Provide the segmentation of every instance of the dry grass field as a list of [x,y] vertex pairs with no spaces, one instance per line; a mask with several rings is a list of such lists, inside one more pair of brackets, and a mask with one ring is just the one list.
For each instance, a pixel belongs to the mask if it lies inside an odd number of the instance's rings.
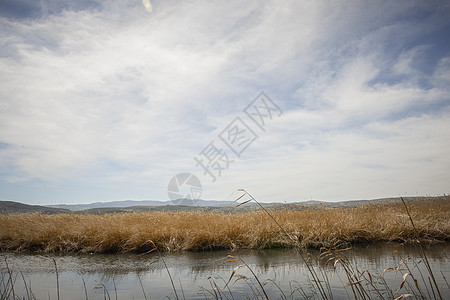
[[39,213],[0,215],[0,246],[2,250],[57,252],[82,252],[86,253],[119,252],[145,252],[151,250],[156,245],[159,251],[204,250],[223,248],[248,248],[257,249],[275,247],[328,247],[343,242],[355,243],[366,242],[372,243],[396,241],[405,242],[433,242],[450,240],[450,196],[434,199],[422,199],[408,202],[409,213],[414,221],[415,230],[402,202],[375,204],[368,204],[350,208],[304,207],[294,210],[269,211],[270,215],[264,211],[228,214],[224,213],[195,211],[185,212],[153,212],[93,215],[71,214],[48,215]]

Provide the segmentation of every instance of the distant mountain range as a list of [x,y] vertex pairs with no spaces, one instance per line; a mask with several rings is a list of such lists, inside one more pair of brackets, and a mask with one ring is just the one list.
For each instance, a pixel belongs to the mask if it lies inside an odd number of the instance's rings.
[[[233,207],[238,205],[239,203],[232,201],[206,200],[179,199],[171,201],[147,200],[130,200],[106,202],[97,202],[89,204],[67,204],[49,205],[46,207],[65,209],[73,211],[79,211],[91,209],[108,208],[119,208],[140,207],[151,206],[149,207],[172,206],[185,206],[208,207]],[[351,206],[372,201],[381,201],[392,200],[395,198],[382,198],[384,199],[366,200],[355,200],[336,202],[330,202],[313,200],[291,203],[282,202],[260,203],[264,206],[285,205],[323,205],[332,207]],[[246,206],[252,206],[257,204],[255,202],[251,201],[243,205]]]
[[[173,201],[143,200],[139,201],[135,200],[130,200],[106,202],[99,202],[88,204],[75,204],[71,205],[65,204],[42,206],[36,205],[30,205],[12,201],[0,201],[0,213],[14,213],[41,212],[46,214],[67,213],[117,213],[137,211],[165,211],[194,210],[200,208],[209,211],[216,211],[229,212],[234,210],[240,203],[233,201],[201,200],[180,199]],[[318,206],[337,207],[354,206],[360,204],[393,201],[400,201],[399,197],[395,198],[386,198],[370,200],[359,200],[335,202],[329,202],[313,200],[293,203],[280,202],[266,203],[260,203],[266,207],[272,207],[276,209],[290,208],[297,209],[301,209],[301,206]],[[255,202],[249,202],[239,207],[242,210],[249,211],[257,209]],[[404,197],[405,200],[409,200],[422,197]],[[429,198],[440,198],[438,197],[426,197]]]
[[[13,213],[41,212],[46,214],[69,213],[118,213],[138,211],[184,211],[195,210],[199,208],[209,211],[215,211],[219,210],[225,212],[232,210],[239,204],[233,201],[215,201],[201,200],[193,201],[189,199],[180,199],[176,201],[167,201],[145,200],[139,201],[131,200],[107,202],[100,202],[88,204],[80,204],[70,205],[64,204],[44,206],[25,204],[13,201],[0,201],[0,213],[8,214]],[[254,210],[251,208],[256,206],[252,202],[241,206],[241,208],[247,208],[247,210]],[[266,205],[275,205],[273,204],[263,204]]]
[[49,205],[46,207],[66,209],[73,211],[79,211],[88,209],[103,208],[123,208],[139,206],[140,207],[145,206],[149,206],[153,207],[173,205],[188,206],[213,207],[220,207],[238,205],[233,201],[204,200],[181,199],[171,201],[145,200],[126,200],[122,201],[102,202],[97,202],[89,204],[75,204],[71,205],[65,204],[53,205]]

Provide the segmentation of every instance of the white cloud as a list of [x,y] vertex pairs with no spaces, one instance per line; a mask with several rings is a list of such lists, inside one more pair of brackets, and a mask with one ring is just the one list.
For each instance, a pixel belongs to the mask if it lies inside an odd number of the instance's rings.
[[[291,130],[281,135],[277,131],[275,139],[264,137],[257,142],[259,147],[258,151],[245,152],[245,159],[237,163],[224,178],[224,184],[212,185],[213,189],[209,195],[227,195],[227,188],[231,186],[237,188],[243,186],[266,201],[295,200],[299,201],[311,198],[318,199],[338,200],[371,198],[402,195],[421,195],[445,193],[449,182],[446,173],[450,165],[450,159],[446,153],[450,140],[447,130],[450,125],[450,118],[447,114],[438,118],[428,115],[413,117],[389,123],[376,122],[352,131],[324,132],[305,132],[295,137],[291,136]],[[297,140],[302,145],[295,145],[291,140]],[[281,143],[285,137],[289,142]]]
[[[449,148],[448,134],[443,130],[448,122],[448,110],[444,109],[437,118],[434,111],[411,113],[433,105],[448,106],[449,58],[442,57],[432,74],[426,74],[414,64],[417,57],[426,57],[434,46],[415,42],[418,38],[449,23],[434,13],[423,21],[408,17],[412,12],[429,10],[428,4],[407,2],[363,4],[360,0],[334,4],[319,1],[301,2],[220,2],[154,2],[152,15],[145,11],[142,3],[108,3],[96,9],[52,10],[53,3],[46,11],[58,11],[38,19],[20,20],[1,18],[0,77],[0,141],[10,146],[0,149],[0,163],[5,181],[36,179],[52,182],[81,181],[90,176],[105,185],[131,180],[155,187],[153,198],[164,198],[165,182],[179,171],[202,171],[195,168],[193,159],[261,90],[265,90],[286,112],[248,151],[248,156],[232,165],[220,182],[206,185],[208,198],[217,198],[244,181],[271,199],[277,195],[288,200],[300,200],[309,195],[330,199],[379,196],[411,191],[424,179],[429,187],[417,192],[444,192],[442,168],[449,165],[440,149]],[[417,169],[427,169],[432,182],[410,172]],[[421,82],[425,77],[432,87],[424,87]],[[419,145],[424,141],[433,148]]]

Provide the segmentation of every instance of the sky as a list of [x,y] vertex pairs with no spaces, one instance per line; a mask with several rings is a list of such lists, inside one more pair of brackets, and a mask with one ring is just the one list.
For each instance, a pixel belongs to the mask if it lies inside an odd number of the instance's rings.
[[181,194],[192,191],[186,182],[172,180],[184,172],[201,182],[201,199],[232,200],[238,188],[244,188],[261,202],[292,202],[310,200],[334,201],[403,196],[443,195],[450,191],[450,1],[367,1],[353,0],[331,1],[258,1],[92,0],[0,0],[0,199],[32,204],[68,204],[128,200],[169,200],[170,181],[179,185]]

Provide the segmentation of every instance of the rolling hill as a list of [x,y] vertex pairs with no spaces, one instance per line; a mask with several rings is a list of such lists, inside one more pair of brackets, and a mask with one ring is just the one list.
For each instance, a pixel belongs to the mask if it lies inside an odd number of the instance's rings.
[[[240,206],[236,210],[237,202],[231,201],[197,200],[193,205],[192,200],[185,199],[181,199],[177,201],[168,201],[146,200],[138,201],[132,200],[105,202],[99,202],[88,204],[82,204],[68,205],[64,204],[47,206],[31,205],[13,201],[0,201],[0,213],[8,214],[15,213],[20,213],[39,212],[47,214],[68,213],[94,214],[103,213],[117,213],[136,212],[159,211],[184,211],[199,210],[225,212],[238,212],[253,211],[259,208],[253,201]],[[394,201],[400,201],[400,197],[368,200],[357,200],[334,202],[318,201],[314,200],[291,203],[282,203],[278,202],[270,203],[260,203],[265,207],[269,207],[276,210],[288,209],[301,210],[307,207],[350,207],[368,203],[376,203]],[[407,201],[419,198],[430,199],[440,197],[403,197]]]
[[0,201],[0,212],[5,214],[16,213],[43,212],[41,213],[50,214],[67,213],[71,213],[71,211],[67,209],[59,208],[45,207],[47,206],[32,205],[24,204],[19,202],[11,201]]

